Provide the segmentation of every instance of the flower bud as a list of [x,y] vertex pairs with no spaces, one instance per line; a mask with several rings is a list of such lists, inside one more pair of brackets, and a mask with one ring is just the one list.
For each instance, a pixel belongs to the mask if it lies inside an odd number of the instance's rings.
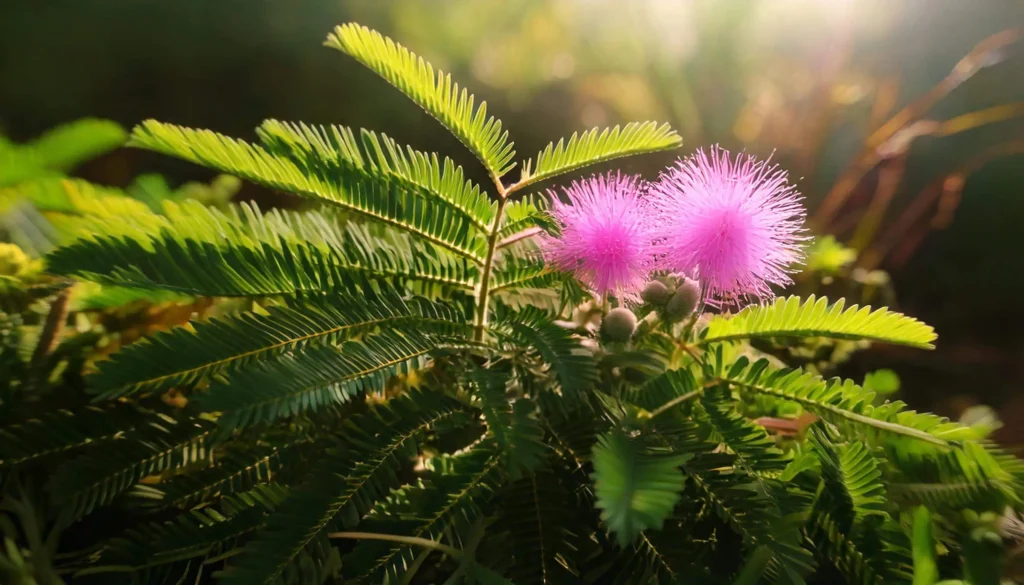
[[697,282],[686,277],[680,284],[677,290],[672,296],[667,303],[665,309],[666,316],[673,320],[679,320],[691,315],[698,305],[700,294],[700,288]]
[[618,342],[626,342],[631,338],[635,330],[637,323],[637,318],[632,312],[625,308],[617,308],[610,311],[605,317],[602,323],[601,328],[602,337],[607,341]]
[[651,305],[662,306],[668,302],[672,295],[668,287],[662,281],[654,280],[647,284],[641,293],[641,297],[643,301]]

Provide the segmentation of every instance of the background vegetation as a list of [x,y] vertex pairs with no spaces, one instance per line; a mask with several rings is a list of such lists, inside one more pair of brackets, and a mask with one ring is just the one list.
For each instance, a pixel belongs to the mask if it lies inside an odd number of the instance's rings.
[[[395,2],[382,3],[146,4],[109,2],[98,7],[16,4],[5,5],[0,50],[0,236],[21,246],[0,245],[3,322],[0,326],[1,403],[3,460],[18,471],[2,475],[5,531],[27,537],[0,557],[0,570],[17,574],[26,554],[37,568],[55,564],[88,577],[93,558],[46,556],[95,540],[88,532],[100,525],[114,534],[136,521],[121,508],[102,508],[131,485],[131,498],[159,500],[169,476],[185,483],[218,455],[221,467],[252,448],[280,448],[258,432],[229,436],[232,430],[318,409],[324,398],[279,410],[218,417],[228,403],[200,397],[198,411],[176,390],[91,409],[84,404],[81,375],[95,371],[92,362],[155,330],[247,310],[279,318],[275,303],[257,299],[292,281],[303,291],[363,285],[343,271],[308,281],[300,272],[217,280],[155,264],[148,269],[160,292],[81,285],[40,274],[40,255],[81,235],[117,233],[148,243],[159,228],[181,240],[246,248],[276,232],[285,248],[305,239],[335,262],[399,245],[370,229],[363,239],[316,237],[336,219],[329,215],[258,215],[226,203],[253,200],[263,208],[308,208],[299,199],[137,150],[116,149],[126,136],[116,123],[89,119],[38,137],[46,128],[86,115],[102,115],[128,126],[149,117],[253,139],[252,127],[265,118],[375,128],[423,150],[449,152],[481,184],[489,179],[437,124],[372,75],[318,47],[326,24],[356,19],[400,40],[468,84],[515,133],[521,154],[533,152],[553,136],[635,120],[670,120],[691,147],[715,142],[773,157],[800,179],[816,231],[837,236],[818,243],[794,291],[894,307],[936,325],[941,337],[935,353],[880,346],[853,356],[854,344],[755,345],[815,372],[842,374],[885,396],[898,392],[915,407],[962,419],[971,429],[934,430],[932,418],[905,419],[931,438],[984,438],[994,421],[971,405],[991,403],[1008,423],[994,437],[1014,449],[1024,346],[1020,332],[1005,324],[1021,321],[1022,279],[1015,231],[1024,210],[1018,195],[1024,151],[1022,80],[1012,74],[1022,57],[1021,9],[1010,3],[968,7],[954,3],[790,2],[681,3]],[[915,519],[915,546],[930,539],[926,527],[956,525],[939,532],[945,573],[990,582],[974,573],[996,554],[983,540],[1015,542],[1013,523],[996,515],[959,518],[960,504],[996,512],[1019,499],[1017,462],[970,442],[940,469],[916,468],[901,459],[916,448],[868,434],[893,459],[880,469],[896,499],[929,503],[940,517]],[[834,474],[869,458],[852,443],[815,431],[800,457],[783,468],[745,469],[743,448],[762,459],[769,448],[741,419],[716,419],[721,397],[710,391],[686,416],[696,421],[696,434],[673,427],[673,450],[697,457],[683,468],[695,477],[721,473],[721,466],[701,467],[715,458],[719,439],[738,457],[727,482],[755,479],[770,494],[778,475],[800,477],[806,489],[879,490],[878,475],[859,473],[850,484]],[[627,510],[615,512],[616,471],[631,451],[662,461],[652,444],[621,442],[637,428],[646,429],[645,407],[626,394],[611,408],[597,399],[579,412],[605,419],[590,432],[599,505],[622,544],[639,531]],[[428,479],[428,494],[447,477],[469,477],[502,461],[513,478],[539,464],[530,454],[504,459],[524,437],[495,432],[488,409],[497,395],[486,377],[456,383],[481,403],[496,453],[486,441],[474,456],[400,473]],[[894,556],[872,559],[871,571],[825,543],[864,546],[857,523],[830,529],[827,497],[805,534],[840,572],[869,581],[891,569],[906,578],[910,544],[893,535]],[[243,509],[256,520],[286,497],[275,486],[327,493],[284,474],[274,484],[218,499],[264,479],[246,474],[246,482],[202,495],[231,519]],[[131,246],[111,241],[64,249],[49,267],[62,274],[109,271],[107,285],[139,277],[116,272]],[[152,124],[135,134],[135,144],[190,160],[193,138]],[[106,397],[161,360],[131,358],[106,363],[95,377]],[[114,459],[95,444],[49,479],[44,464],[91,441],[119,438],[122,428],[130,434]],[[524,299],[496,301],[495,327],[547,327],[546,315],[512,311]],[[375,410],[373,416],[406,425],[411,413],[457,408],[417,397]],[[316,452],[319,419],[302,415],[271,428],[310,440],[293,463]],[[288,127],[271,124],[260,127],[261,140],[305,159],[304,142]],[[786,433],[788,411],[767,400],[743,411],[774,433]],[[69,529],[60,550],[44,528],[52,512],[78,519],[100,506],[100,514]],[[516,369],[517,359],[535,359],[511,336],[494,359],[511,366],[517,385],[539,373]],[[377,310],[424,312],[459,322],[459,310],[399,302],[385,293]],[[416,341],[397,332],[362,340],[369,352],[413,351]],[[651,176],[679,152],[626,160],[613,166]],[[743,533],[753,575],[780,562],[779,550],[758,560],[759,536]],[[726,373],[709,357],[697,379],[735,385],[740,366]],[[410,270],[459,276],[459,266],[432,256]],[[256,168],[207,162],[207,166],[265,184]],[[143,455],[164,442],[190,446],[158,462]],[[116,481],[106,472],[137,455],[147,462]],[[682,378],[663,390],[682,401],[697,394]],[[28,33],[39,20],[68,28],[43,38]],[[228,242],[207,240],[210,226],[235,226]],[[407,289],[445,297],[448,285],[427,282]],[[615,368],[601,374],[601,391],[618,393]],[[457,252],[473,241],[451,233],[437,235]],[[443,433],[427,440],[428,449],[454,450]],[[107,479],[79,487],[77,467]],[[159,383],[160,391],[198,381],[198,375]],[[317,572],[335,563],[310,551]],[[256,299],[210,303],[209,294]],[[124,541],[129,548],[147,542],[142,531]],[[95,182],[50,180],[69,172]],[[358,301],[338,299],[350,319]],[[260,554],[241,558],[255,573]],[[919,488],[942,484],[934,500]],[[640,521],[650,529],[661,523],[659,515]],[[120,551],[142,560],[146,548]],[[813,392],[799,383],[780,392]],[[43,480],[51,496],[33,496]],[[164,262],[179,252],[171,240]],[[536,358],[557,366],[559,355]],[[396,383],[416,387],[416,376]],[[497,516],[517,513],[512,503]],[[212,526],[224,518],[200,517]]]
[[[885,119],[934,88],[983,39],[1024,22],[1024,4],[1010,0],[920,0],[672,2],[489,0],[386,1],[150,1],[6,0],[0,10],[0,129],[17,140],[27,139],[56,124],[84,116],[108,117],[128,127],[148,117],[249,138],[257,121],[268,118],[367,126],[423,149],[458,152],[453,138],[435,131],[428,118],[355,63],[339,60],[319,46],[325,25],[354,19],[398,39],[467,83],[516,133],[522,152],[536,151],[548,138],[599,125],[639,119],[667,119],[685,139],[684,150],[712,142],[774,156],[795,175],[813,210]],[[1024,383],[1024,333],[1007,323],[1024,323],[1024,271],[1020,270],[1018,227],[1024,217],[1021,102],[1024,98],[1020,43],[1010,43],[984,59],[991,64],[937,102],[924,117],[942,120],[1008,103],[1016,116],[946,137],[919,137],[898,164],[902,175],[885,217],[889,227],[902,211],[947,179],[956,188],[962,166],[974,170],[962,185],[928,206],[917,228],[935,227],[925,235],[899,228],[893,234],[900,242],[879,266],[892,272],[901,308],[936,326],[944,341],[933,354],[875,353],[864,369],[901,362],[905,392],[914,404],[956,416],[968,403],[989,403],[1015,421],[1015,396]],[[140,173],[164,171],[173,183],[211,178],[208,172],[143,152],[122,149],[85,166],[80,174],[101,183],[124,186]],[[878,174],[870,171],[838,219],[847,240],[878,187]],[[656,172],[668,159],[655,156],[627,163],[629,171]],[[239,197],[267,201],[268,194],[247,185]]]

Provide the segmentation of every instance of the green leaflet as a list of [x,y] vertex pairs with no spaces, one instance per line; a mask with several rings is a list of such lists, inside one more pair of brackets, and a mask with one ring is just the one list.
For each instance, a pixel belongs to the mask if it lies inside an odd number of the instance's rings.
[[[482,507],[497,489],[504,478],[502,458],[495,456],[484,444],[466,453],[441,459],[424,485],[405,489],[406,497],[415,502],[415,509],[384,510],[380,515],[371,514],[366,523],[368,528],[382,533],[403,533],[410,536],[438,541],[450,538],[455,546],[464,543],[474,523],[483,516]],[[420,551],[408,545],[376,540],[364,540],[343,559],[349,575],[378,584],[386,577],[392,580],[402,577],[407,566],[412,563]]]
[[528,306],[517,312],[499,310],[492,329],[502,342],[523,348],[535,350],[551,369],[561,385],[568,392],[576,393],[581,392],[590,386],[597,377],[596,367],[592,354],[583,348],[569,330],[557,324],[543,311],[534,307]]
[[486,114],[486,106],[483,102],[477,107],[473,96],[451,80],[448,75],[440,71],[435,72],[431,65],[401,45],[366,27],[353,23],[338,26],[329,36],[325,44],[349,55],[372,70],[401,91],[452,132],[484,165],[493,176],[500,177],[512,168],[515,154],[507,132],[503,132],[501,122]]
[[17,183],[24,180],[46,176],[53,176],[72,169],[80,163],[110,151],[122,145],[126,137],[125,132],[119,125],[111,121],[91,118],[85,118],[56,127],[25,145],[7,145],[0,143],[0,187]]
[[226,213],[190,201],[180,205],[165,201],[162,215],[139,209],[127,214],[94,214],[78,222],[98,235],[79,239],[49,255],[50,270],[59,274],[79,275],[116,286],[164,290],[202,296],[262,296],[372,288],[375,281],[405,286],[423,293],[472,288],[477,277],[476,268],[459,256],[431,245],[414,246],[405,235],[393,232],[379,234],[357,224],[342,224],[325,214],[274,211],[263,212],[251,205],[230,206]]
[[936,336],[932,328],[912,318],[883,309],[873,310],[869,307],[860,308],[856,304],[844,310],[845,300],[841,299],[832,304],[825,298],[816,299],[813,295],[804,300],[794,296],[778,299],[770,306],[749,306],[733,316],[715,316],[703,334],[702,343],[708,343],[760,337],[827,337],[841,339],[866,340],[892,343],[924,348],[931,348]]
[[[279,506],[289,493],[288,488],[274,483],[255,487],[246,492],[225,497],[216,507],[198,509],[183,513],[170,521],[147,523],[128,531],[122,536],[105,543],[99,566],[90,568],[89,573],[122,572],[127,568],[137,572],[187,559],[216,554],[231,547],[238,540],[251,534],[265,525],[267,515]],[[103,571],[104,564],[109,567],[109,571]]]
[[196,398],[199,408],[208,412],[219,412],[218,424],[228,430],[292,416],[332,404],[346,402],[363,389],[380,391],[391,376],[416,368],[424,363],[429,353],[450,344],[447,340],[397,328],[342,344],[297,352],[229,376],[225,381],[215,383]]
[[511,381],[511,372],[501,370],[493,363],[489,369],[474,367],[470,374],[470,379],[476,396],[480,403],[488,430],[502,453],[508,459],[510,475],[517,478],[523,473],[528,473],[538,466],[545,455],[546,447],[542,440],[542,431],[539,424],[536,404],[528,398],[508,399],[507,387]]
[[[298,162],[290,156],[208,131],[180,127],[149,120],[134,129],[130,145],[160,152],[238,176],[265,186],[290,192],[347,210],[366,219],[376,221],[410,233],[431,243],[448,249],[477,263],[482,262],[481,245],[469,223],[458,219],[436,198],[425,198],[406,190],[400,184],[387,180],[387,175],[377,175],[365,168],[337,159],[311,158]],[[307,155],[320,154],[314,148]]]
[[359,141],[350,129],[338,126],[320,127],[269,120],[258,128],[257,133],[266,148],[289,156],[298,163],[313,168],[318,166],[339,165],[335,172],[344,172],[345,164],[360,169],[368,175],[401,183],[408,190],[431,199],[440,206],[454,209],[456,216],[471,223],[476,230],[487,231],[493,222],[495,206],[480,188],[464,177],[463,169],[446,156],[441,163],[436,155],[430,155],[407,147],[403,148],[391,138],[365,130],[361,130]]
[[602,518],[622,546],[631,542],[646,528],[658,529],[680,499],[685,479],[680,467],[689,457],[681,455],[673,455],[669,452],[657,453],[642,445],[640,441],[631,439],[621,432],[614,431],[599,438],[593,452],[594,470],[593,476],[598,507],[602,510]]
[[400,463],[399,456],[414,453],[415,439],[419,434],[463,409],[459,403],[440,395],[423,393],[415,393],[403,399],[393,401],[365,415],[347,421],[341,431],[339,447],[325,459],[311,475],[307,482],[294,489],[291,495],[267,521],[267,528],[250,541],[224,578],[227,585],[252,585],[258,583],[270,583],[287,568],[308,544],[319,536],[338,519],[345,525],[353,525],[395,486],[399,485],[396,473]]
[[96,508],[110,503],[117,496],[131,487],[145,476],[160,472],[177,469],[208,457],[208,444],[214,425],[198,420],[176,421],[166,418],[128,432],[113,446],[99,444],[59,467],[49,480],[47,489],[67,520],[77,520]]
[[557,143],[550,143],[531,161],[524,162],[520,182],[517,187],[536,183],[584,167],[621,157],[664,150],[681,146],[682,140],[668,124],[659,124],[655,122],[632,122],[622,127],[618,126],[602,129],[596,128],[571,136],[568,141],[561,139]]
[[292,306],[275,306],[268,308],[267,314],[248,313],[194,324],[191,329],[179,328],[155,335],[145,342],[127,347],[102,364],[99,372],[90,378],[90,386],[104,399],[146,392],[157,391],[195,382],[204,378],[312,345],[331,345],[386,326],[415,326],[444,329],[458,322],[458,314],[448,307],[417,298],[407,302],[393,294],[384,294],[376,298],[359,299],[347,296],[336,296],[319,299],[307,299]]
[[872,402],[874,395],[849,381],[842,381],[836,378],[827,381],[817,376],[797,370],[772,368],[766,359],[752,364],[744,357],[740,357],[728,371],[718,374],[720,380],[742,391],[765,395],[794,402],[817,415],[837,424],[852,426],[873,434],[889,434],[912,438],[935,447],[948,447],[951,441],[974,438],[974,430],[936,416],[904,409],[903,402],[893,402],[876,406]]

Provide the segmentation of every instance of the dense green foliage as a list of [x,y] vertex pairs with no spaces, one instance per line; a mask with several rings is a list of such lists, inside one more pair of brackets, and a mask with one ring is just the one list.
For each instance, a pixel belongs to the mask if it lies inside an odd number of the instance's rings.
[[[996,564],[1001,551],[976,544],[977,517],[1022,509],[1024,466],[985,441],[981,431],[879,399],[870,388],[807,369],[788,369],[774,348],[809,344],[885,342],[928,349],[936,338],[930,327],[894,312],[793,297],[731,314],[662,320],[656,306],[644,305],[636,332],[627,341],[604,339],[594,318],[606,313],[570,278],[543,266],[533,237],[552,227],[538,183],[608,159],[676,147],[681,140],[666,126],[648,123],[580,134],[545,148],[513,184],[506,181],[515,153],[507,132],[469,93],[405,48],[351,23],[337,28],[326,44],[358,60],[407,95],[458,137],[485,167],[494,185],[476,186],[452,160],[414,150],[371,131],[267,121],[253,143],[149,120],[134,129],[129,144],[176,157],[307,199],[311,210],[262,210],[252,204],[209,204],[171,195],[148,199],[68,181],[21,188],[37,204],[77,197],[75,227],[46,259],[49,272],[140,294],[217,299],[223,314],[150,335],[99,362],[85,380],[89,395],[51,401],[5,399],[0,443],[7,523],[16,523],[0,568],[26,583],[190,583],[212,578],[230,585],[293,583],[785,583],[932,583],[938,575],[923,568],[935,555],[932,532],[922,523],[933,522],[952,570]],[[909,513],[921,504],[933,515],[913,523]],[[54,534],[81,546],[56,550]]]

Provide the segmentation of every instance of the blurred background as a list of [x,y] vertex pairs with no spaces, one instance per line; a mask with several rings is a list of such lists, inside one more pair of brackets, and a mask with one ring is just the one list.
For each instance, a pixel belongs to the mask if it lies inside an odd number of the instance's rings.
[[[476,173],[474,161],[441,127],[367,70],[320,44],[334,25],[354,19],[396,39],[466,84],[511,131],[521,161],[551,140],[593,127],[649,119],[670,122],[685,138],[681,153],[642,157],[614,165],[652,178],[677,156],[712,143],[769,156],[787,169],[806,197],[815,233],[836,235],[817,248],[811,269],[796,283],[799,291],[847,295],[851,302],[886,303],[934,325],[941,337],[934,353],[878,348],[843,366],[846,376],[892,367],[902,378],[901,397],[916,407],[958,417],[973,404],[991,405],[1005,422],[1000,438],[1012,444],[1024,443],[1024,169],[1024,4],[1015,0],[351,0],[0,0],[0,135],[14,142],[28,141],[53,126],[87,116],[107,118],[129,127],[147,117],[247,138],[265,117],[381,130],[420,149],[446,152]],[[202,169],[147,153],[122,148],[84,164],[74,174],[104,185],[125,186],[144,173],[160,173],[173,185],[212,178]],[[235,198],[287,205],[282,196],[245,185]]]

